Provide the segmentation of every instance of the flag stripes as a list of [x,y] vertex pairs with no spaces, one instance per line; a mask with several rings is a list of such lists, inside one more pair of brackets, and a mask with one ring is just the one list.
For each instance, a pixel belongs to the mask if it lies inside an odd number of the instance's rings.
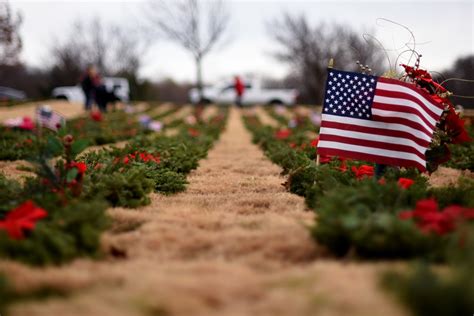
[[[436,124],[443,111],[443,107],[431,98],[429,94],[411,84],[392,79],[377,77],[361,74],[337,71],[331,69],[326,90],[318,148],[318,153],[322,155],[338,156],[375,162],[377,163],[410,167],[416,167],[422,171],[426,170],[426,161],[425,153],[431,141]],[[370,117],[361,116],[359,110],[366,110],[369,104]],[[374,90],[372,99],[367,92]],[[372,86],[368,84],[375,81]]]

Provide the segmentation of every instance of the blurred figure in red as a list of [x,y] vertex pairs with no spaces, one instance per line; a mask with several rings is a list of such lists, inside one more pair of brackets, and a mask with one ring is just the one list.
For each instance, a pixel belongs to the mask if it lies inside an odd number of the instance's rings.
[[238,107],[242,107],[242,98],[244,93],[245,87],[242,81],[239,76],[235,76],[234,79],[234,87],[236,94],[236,103]]

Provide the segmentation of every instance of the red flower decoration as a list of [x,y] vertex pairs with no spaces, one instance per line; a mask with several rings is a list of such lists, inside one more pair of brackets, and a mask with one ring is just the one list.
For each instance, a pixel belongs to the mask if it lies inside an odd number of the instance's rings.
[[352,166],[352,171],[355,175],[357,179],[361,179],[365,177],[372,177],[374,174],[374,168],[373,166],[365,165],[361,165],[358,169],[356,166]]
[[200,134],[199,130],[193,128],[189,128],[188,130],[188,134],[192,137],[198,137]]
[[29,130],[33,130],[35,126],[35,124],[33,120],[30,117],[26,116],[24,117],[23,118],[22,122],[19,126],[20,129]]
[[474,209],[460,207],[462,206],[453,205],[446,207],[443,211],[439,211],[437,202],[433,199],[426,199],[424,200],[420,200],[417,204],[415,210],[409,211],[404,211],[399,213],[399,218],[403,220],[411,219],[415,219],[418,227],[424,232],[429,233],[434,233],[439,235],[443,235],[454,231],[458,222],[464,220],[469,220],[474,219]]
[[450,107],[448,113],[446,117],[446,128],[453,140],[453,144],[457,144],[466,142],[470,142],[471,140],[464,126],[465,122],[459,116],[455,111],[453,107]]
[[98,111],[92,111],[90,114],[91,119],[97,122],[103,121],[104,118],[103,117],[102,113]]
[[331,156],[325,155],[319,155],[319,160],[320,164],[325,164],[331,162],[332,159]]
[[347,167],[345,159],[341,158],[338,159],[341,161],[340,167],[339,165],[338,170],[342,171],[340,172],[345,172],[347,171]]
[[319,142],[319,135],[318,137],[311,141],[310,146],[316,148]]
[[398,181],[398,185],[402,188],[407,189],[414,184],[414,180],[407,178],[399,178]]
[[87,169],[87,165],[83,162],[71,162],[70,168],[77,168],[79,174],[83,175],[86,171]]
[[160,156],[161,155],[157,154],[154,155],[145,151],[143,152],[138,152],[136,151],[135,153],[129,154],[122,159],[118,157],[114,159],[114,163],[116,164],[120,162],[120,160],[123,164],[127,165],[133,160],[137,161],[138,159],[144,162],[147,162],[152,161],[156,163],[160,163]]
[[0,221],[0,229],[6,230],[10,238],[19,240],[24,238],[24,231],[29,230],[33,230],[37,221],[47,216],[47,212],[43,209],[38,207],[30,200],[28,200],[16,208],[10,211],[6,216],[4,220]]
[[284,140],[288,138],[292,133],[290,129],[282,129],[280,130],[279,130],[275,133],[274,137],[279,140]]

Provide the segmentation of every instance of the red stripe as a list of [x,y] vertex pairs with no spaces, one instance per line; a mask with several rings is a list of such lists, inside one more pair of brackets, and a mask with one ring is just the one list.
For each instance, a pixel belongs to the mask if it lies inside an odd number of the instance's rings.
[[415,109],[410,107],[397,105],[387,104],[377,102],[373,102],[372,108],[388,111],[391,111],[403,113],[410,113],[415,115],[418,117],[425,123],[433,130],[435,126],[425,118],[425,116]]
[[415,97],[411,95],[406,93],[393,91],[386,90],[380,89],[382,88],[377,88],[376,90],[376,94],[377,96],[394,98],[399,99],[404,99],[409,100],[414,102],[422,108],[423,108],[426,113],[435,120],[437,121],[440,117],[437,115],[418,99]]
[[411,83],[403,82],[397,79],[378,77],[378,82],[382,82],[385,83],[398,85],[403,86],[410,89],[419,94],[430,103],[435,107],[436,107],[441,110],[445,110],[442,104],[440,104],[435,100],[433,98],[428,92],[418,87]]
[[414,141],[417,144],[426,148],[429,146],[430,142],[419,138],[407,132],[396,130],[383,129],[356,125],[340,123],[328,121],[323,120],[321,123],[321,127],[324,127],[338,129],[349,131],[353,131],[365,133],[373,135],[379,135],[395,137],[407,139]]
[[403,167],[416,167],[422,172],[426,171],[425,167],[416,161],[405,159],[382,156],[343,150],[330,148],[318,148],[318,154],[321,155],[336,156],[354,159],[358,160],[362,160],[374,162],[380,164],[391,165]]
[[333,141],[333,142],[342,143],[361,146],[366,147],[382,149],[408,153],[417,155],[419,157],[424,160],[426,159],[424,154],[422,154],[414,148],[406,145],[389,143],[372,140],[366,140],[335,135],[324,134],[320,134],[320,140]]
[[424,126],[419,123],[407,119],[396,117],[385,117],[377,115],[372,115],[372,120],[377,122],[381,122],[395,124],[399,124],[407,126],[417,130],[420,132],[422,132],[431,138],[433,133],[433,131],[428,131]]

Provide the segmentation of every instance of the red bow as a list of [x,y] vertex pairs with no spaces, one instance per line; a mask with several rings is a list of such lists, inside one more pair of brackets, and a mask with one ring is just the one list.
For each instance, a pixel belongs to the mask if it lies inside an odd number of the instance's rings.
[[6,231],[11,238],[19,240],[24,238],[23,230],[33,230],[36,222],[37,221],[47,216],[47,212],[43,209],[38,207],[30,200],[28,200],[16,208],[10,211],[6,216],[4,220],[0,221],[0,229],[6,230]]
[[363,179],[361,178],[367,177],[369,178],[373,176],[374,174],[374,168],[373,166],[365,165],[361,165],[358,169],[356,166],[352,166],[352,171],[355,175],[357,179]]
[[455,205],[448,206],[443,211],[439,211],[437,202],[433,199],[419,200],[414,211],[404,211],[399,213],[399,218],[404,220],[412,218],[416,219],[417,226],[424,232],[428,233],[433,232],[439,235],[443,235],[456,229],[456,225],[458,221],[474,219],[474,209],[469,208],[465,208]]

